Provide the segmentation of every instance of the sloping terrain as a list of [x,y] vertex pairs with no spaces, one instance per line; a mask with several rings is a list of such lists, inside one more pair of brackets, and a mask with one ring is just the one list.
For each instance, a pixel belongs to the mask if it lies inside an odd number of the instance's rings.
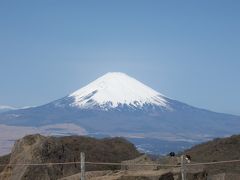
[[[8,164],[10,160],[10,154],[2,156],[0,156],[0,164]],[[2,172],[3,171],[5,167],[4,166],[0,166],[0,172]]]
[[[11,154],[0,158],[0,162],[8,165],[0,169],[0,180],[25,180],[29,179],[34,180],[53,180],[57,179],[68,180],[72,180],[79,179],[80,175],[80,164],[76,163],[65,165],[53,165],[42,166],[38,165],[32,166],[27,165],[21,166],[15,166],[10,164],[33,163],[31,164],[57,162],[76,162],[80,161],[80,152],[86,152],[86,161],[97,162],[121,162],[122,166],[98,165],[86,165],[86,179],[89,180],[181,180],[180,167],[168,167],[160,166],[163,165],[180,165],[180,157],[161,157],[160,159],[152,158],[146,155],[141,155],[131,143],[121,138],[104,139],[98,140],[93,138],[77,136],[63,137],[46,137],[39,135],[29,135],[16,142]],[[189,154],[192,158],[191,163],[202,162],[211,162],[227,160],[233,160],[240,159],[240,135],[236,135],[227,138],[217,139],[196,146],[184,152],[184,154]],[[236,163],[208,165],[186,166],[187,178],[189,180],[238,180],[240,177],[240,162],[234,162]],[[143,164],[140,166],[134,166],[134,164]]]
[[[165,96],[124,73],[108,73],[84,87],[64,97],[41,106],[39,106],[0,113],[0,127],[8,125],[8,128],[22,127],[31,129],[38,128],[42,129],[51,126],[49,133],[53,133],[57,127],[53,128],[57,124],[71,124],[91,136],[113,136],[132,137],[144,139],[144,141],[137,145],[147,152],[154,150],[157,153],[164,153],[149,139],[155,139],[164,141],[179,142],[183,144],[187,142],[197,142],[197,143],[218,137],[222,137],[239,133],[240,121],[240,116],[218,113],[195,107],[189,105],[172,99]],[[10,139],[4,138],[2,142],[7,143]],[[68,133],[76,134],[70,128]],[[0,131],[0,137],[3,136],[4,131]],[[2,149],[0,146],[0,154]],[[143,145],[150,144],[147,146]]]
[[[120,162],[128,159],[132,159],[140,155],[140,154],[133,145],[124,139],[120,138],[104,139],[98,140],[93,138],[87,137],[74,136],[64,137],[46,137],[39,135],[29,135],[20,140],[16,142],[12,151],[10,158],[8,157],[3,158],[1,162],[7,162],[11,164],[32,163],[30,164],[43,163],[66,162],[80,162],[80,152],[85,152],[87,161],[100,162]],[[0,174],[0,180],[20,180],[39,179],[44,180],[61,178],[62,177],[71,175],[80,172],[80,163],[74,163],[69,165],[58,165],[36,166],[19,166],[9,165],[4,168]],[[121,167],[115,167],[104,165],[106,166],[92,166],[88,165],[90,166],[86,166],[86,170],[93,170],[116,169]]]
[[0,105],[0,113],[3,112],[4,112],[17,109],[17,108],[12,107],[10,106],[4,105]]
[[[160,162],[152,159],[146,155],[144,155],[134,159],[122,162],[122,166],[121,170],[113,171],[94,171],[86,172],[86,180],[181,180],[181,167],[165,167],[153,165]],[[207,180],[207,174],[205,170],[203,165],[198,167],[186,167],[187,172],[188,172],[186,176],[188,180]],[[180,158],[178,157],[164,157],[164,162],[160,163],[163,165],[177,165]],[[63,178],[60,180],[76,180],[80,179],[80,173]],[[141,164],[141,166],[136,166],[136,164]]]
[[[181,180],[180,172],[180,168],[164,168],[153,166],[146,166],[146,168],[143,166],[134,166],[134,163],[138,163],[142,164],[146,163],[153,164],[157,163],[164,164],[170,164],[174,165],[180,164],[180,157],[161,157],[161,159],[152,161],[149,157],[145,156],[141,156],[133,160],[124,161],[123,164],[130,164],[124,170],[115,172],[111,171],[106,172],[88,173],[87,176],[90,180],[158,180],[162,179],[167,180]],[[240,135],[235,135],[230,137],[224,138],[220,138],[201,144],[197,145],[190,149],[182,153],[187,154],[191,156],[191,163],[212,162],[234,160],[240,160]],[[228,163],[209,165],[186,166],[187,178],[189,180],[240,180],[240,162],[234,162],[232,163]],[[76,174],[62,179],[65,180],[75,180],[79,178],[79,174]]]
[[[219,161],[236,160],[240,160],[240,135],[236,135],[226,138],[218,138],[208,142],[194,146],[194,147],[184,152],[185,154],[189,154],[191,156],[193,161],[198,162],[214,162]],[[222,164],[208,165],[206,166],[208,173],[213,174],[223,173],[227,173],[240,174],[240,162],[236,162],[234,163],[226,163]]]

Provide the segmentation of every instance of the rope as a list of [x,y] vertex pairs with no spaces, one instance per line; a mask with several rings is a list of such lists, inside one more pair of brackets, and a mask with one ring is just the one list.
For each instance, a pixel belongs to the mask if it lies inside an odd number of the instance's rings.
[[[181,167],[181,165],[177,165],[163,164],[142,164],[120,163],[101,162],[85,162],[85,164],[94,165],[105,165],[128,166],[153,166],[170,167]],[[47,163],[20,163],[0,164],[1,168],[3,166],[40,166],[57,165],[67,165],[78,164],[82,163],[79,161],[75,161],[77,162],[65,162]],[[218,164],[233,163],[240,162],[240,160],[226,160],[226,161],[208,162],[199,163],[195,163],[185,164],[187,166],[207,165]]]
[[[171,167],[180,167],[180,165],[174,165],[158,164],[133,164],[117,163],[101,162],[85,162],[85,164],[94,165],[111,165],[122,166],[120,165],[127,166],[154,166]],[[75,161],[77,162],[65,162],[59,163],[61,162],[57,163],[20,163],[16,164],[12,163],[8,164],[0,164],[0,166],[40,166],[57,165],[65,165],[78,164],[82,163],[79,161]]]
[[126,163],[109,163],[105,162],[107,163],[101,162],[85,162],[85,164],[100,165],[115,165],[130,166],[154,166],[169,167],[179,167],[182,165],[176,165],[160,164],[134,164],[128,163],[130,164]]
[[240,160],[227,160],[225,161],[220,161],[212,162],[198,163],[184,164],[187,166],[192,166],[203,165],[207,165],[220,164],[231,163],[240,162]]
[[39,166],[54,165],[65,165],[78,164],[76,163],[80,164],[80,161],[76,162],[64,162],[60,163],[62,162],[52,163],[20,163],[16,164],[12,163],[8,164],[0,164],[0,166]]

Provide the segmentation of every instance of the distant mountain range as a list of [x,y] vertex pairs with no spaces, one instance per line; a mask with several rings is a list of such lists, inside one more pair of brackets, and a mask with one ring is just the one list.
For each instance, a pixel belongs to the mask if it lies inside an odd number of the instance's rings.
[[[86,134],[97,137],[108,136],[124,136],[135,142],[143,142],[137,146],[142,147],[147,142],[135,140],[155,139],[148,145],[154,148],[156,144],[155,140],[171,142],[188,142],[190,146],[195,143],[211,139],[215,137],[226,136],[239,133],[240,121],[240,116],[218,113],[207,110],[194,107],[189,105],[169,98],[154,90],[131,77],[123,73],[107,73],[93,82],[65,97],[42,106],[35,107],[4,112],[0,114],[0,123],[9,126],[34,127],[51,126],[70,123],[80,127]],[[59,130],[57,128],[52,128],[53,133]],[[179,146],[179,150],[186,147]]]
[[17,108],[5,105],[0,105],[0,113],[3,112],[9,111],[12,110],[16,110]]
[[34,107],[32,106],[27,106],[18,108],[16,107],[5,105],[0,105],[0,113],[9,111],[23,109],[27,109],[31,107]]

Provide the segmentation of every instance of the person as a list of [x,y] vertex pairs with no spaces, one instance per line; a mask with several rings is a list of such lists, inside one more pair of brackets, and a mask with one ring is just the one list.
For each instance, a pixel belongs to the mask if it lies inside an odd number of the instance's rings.
[[186,156],[185,154],[187,162],[190,163],[191,161],[191,156],[187,154]]

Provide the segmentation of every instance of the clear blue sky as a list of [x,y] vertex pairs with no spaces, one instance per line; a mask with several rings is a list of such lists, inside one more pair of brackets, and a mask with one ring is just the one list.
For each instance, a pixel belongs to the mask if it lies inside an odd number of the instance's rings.
[[108,1],[102,0],[90,1],[71,0],[67,1],[57,0],[2,0],[0,4],[0,104],[16,106],[40,105],[62,97],[83,86],[103,74],[110,71],[119,71],[127,73],[169,97],[197,106],[220,112],[240,114],[240,0],[203,0],[199,1],[159,0],[128,0]]

